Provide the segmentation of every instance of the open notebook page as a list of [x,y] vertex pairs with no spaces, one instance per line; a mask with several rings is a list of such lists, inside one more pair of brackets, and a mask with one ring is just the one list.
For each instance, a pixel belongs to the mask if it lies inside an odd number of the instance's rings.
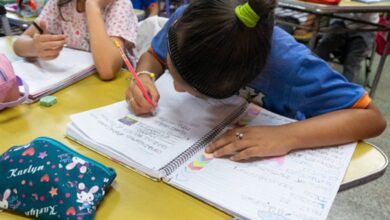
[[55,59],[46,61],[44,60],[38,60],[31,62],[24,59],[18,60],[12,63],[15,73],[23,79],[29,86],[30,90],[30,94],[32,95],[42,92],[40,91],[48,90],[52,87],[59,87],[56,84],[66,81],[66,80],[81,74],[90,72],[94,67],[94,62],[91,53],[83,51],[67,48],[63,48],[59,56]]
[[[169,177],[169,183],[190,193],[236,216],[251,219],[275,219],[280,220],[295,219],[299,220],[306,219],[325,219],[337,192],[356,145],[356,143],[336,147],[293,152],[285,156],[258,160],[250,162],[234,162],[228,159],[213,158],[212,155],[200,152],[196,155]],[[251,105],[248,114],[241,122],[246,123],[250,121],[248,125],[274,125],[288,123],[293,120],[279,116],[261,108]]]
[[[131,160],[151,170],[158,170],[188,148],[218,125],[229,115],[245,103],[245,100],[239,97],[234,97],[222,100],[206,99],[197,98],[185,93],[177,93],[173,87],[173,80],[169,74],[165,74],[156,82],[160,93],[160,99],[158,104],[156,116],[140,117],[135,116],[128,110],[127,105],[124,101],[100,108],[76,114],[71,116],[71,126],[83,132],[83,136],[86,136],[97,144],[104,145],[106,150],[112,149],[123,154]],[[130,166],[134,166],[134,164],[126,164]],[[120,158],[113,158],[119,161]]]

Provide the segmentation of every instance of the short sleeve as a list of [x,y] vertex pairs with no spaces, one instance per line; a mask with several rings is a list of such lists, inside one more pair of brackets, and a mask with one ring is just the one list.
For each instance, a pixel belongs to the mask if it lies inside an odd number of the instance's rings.
[[178,8],[175,12],[169,19],[163,27],[156,35],[153,39],[151,45],[153,51],[158,58],[165,63],[167,58],[167,43],[168,45],[167,39],[168,31],[170,27],[183,13],[187,6],[186,5]]
[[310,55],[302,61],[297,74],[293,74],[289,82],[292,82],[289,100],[290,100],[289,106],[295,106],[296,110],[296,119],[301,120],[307,118],[342,109],[353,108],[360,100],[366,96],[365,90],[359,85],[349,82],[340,74],[336,72],[324,61],[314,55]]
[[57,5],[58,1],[59,0],[49,0],[45,5],[40,14],[37,18],[36,21],[39,25],[40,21],[44,21],[46,25],[48,32],[55,34],[61,34],[63,33],[61,23],[61,17],[59,13],[59,9]]
[[143,9],[142,2],[142,0],[131,0],[133,7],[133,8],[138,9]]
[[108,7],[105,12],[105,22],[108,35],[114,37],[120,37],[124,39],[128,43],[135,44],[137,35],[137,23],[138,21],[133,9],[131,2],[128,0],[116,0],[113,4]]

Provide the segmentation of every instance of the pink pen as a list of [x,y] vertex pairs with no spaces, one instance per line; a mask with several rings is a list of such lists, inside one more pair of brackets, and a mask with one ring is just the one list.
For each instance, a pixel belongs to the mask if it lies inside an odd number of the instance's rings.
[[114,42],[115,46],[119,48],[120,53],[128,69],[132,75],[138,87],[139,87],[148,103],[152,105],[154,109],[156,108],[148,93],[143,85],[140,80],[137,74],[131,64],[124,52],[120,45],[117,41],[114,40]]

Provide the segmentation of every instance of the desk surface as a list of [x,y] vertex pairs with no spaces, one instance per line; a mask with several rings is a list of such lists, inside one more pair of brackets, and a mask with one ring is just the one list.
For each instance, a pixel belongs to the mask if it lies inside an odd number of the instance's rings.
[[278,0],[278,6],[300,10],[301,10],[317,14],[341,13],[358,12],[390,12],[390,1],[386,2],[369,4],[361,3],[350,0],[343,0],[337,5],[329,5],[313,3],[303,1],[299,0]]
[[[60,141],[81,153],[115,169],[117,173],[117,177],[113,185],[113,189],[107,193],[105,198],[98,209],[96,219],[125,219],[146,219],[229,219],[228,215],[164,183],[153,181],[114,162],[64,137],[66,124],[69,120],[69,115],[75,113],[120,101],[124,99],[124,91],[128,83],[125,79],[127,73],[121,72],[115,80],[108,82],[102,82],[95,76],[91,76],[54,94],[58,98],[58,103],[51,107],[43,107],[36,103],[29,105],[21,105],[11,109],[7,109],[0,112],[0,153],[6,151],[9,147],[27,143],[39,136],[49,136]],[[366,143],[359,143],[349,167],[343,182],[347,183],[366,176],[374,171],[383,171],[387,164],[387,160],[377,149]],[[8,55],[11,60],[16,58],[10,47],[12,38],[0,38],[0,50]],[[1,220],[24,218],[3,211],[0,215]]]

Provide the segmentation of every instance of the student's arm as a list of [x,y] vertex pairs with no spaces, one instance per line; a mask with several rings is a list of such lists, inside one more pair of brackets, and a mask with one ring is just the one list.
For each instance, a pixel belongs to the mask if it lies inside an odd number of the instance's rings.
[[[166,67],[166,61],[168,52],[167,49],[167,34],[169,29],[173,22],[177,20],[185,10],[185,6],[181,6],[176,10],[165,24],[163,28],[153,37],[151,44],[151,48],[141,56],[136,68],[136,72],[143,71],[147,71],[155,73],[157,78],[163,73]],[[126,91],[126,99],[128,103],[130,109],[132,109],[134,113],[138,115],[142,114],[149,113],[153,110],[150,104],[146,101],[138,87],[133,83],[131,83]],[[143,83],[151,95],[152,100],[157,104],[159,97],[159,95],[153,81],[147,75],[143,74],[140,77],[140,79]]]
[[[131,82],[126,91],[126,99],[130,108],[131,108],[136,115],[139,115],[149,113],[153,111],[152,107],[146,100],[143,96],[142,92],[134,82]],[[162,75],[164,70],[163,66],[155,55],[150,51],[143,53],[138,63],[136,68],[136,72],[145,71],[152,72],[158,77]],[[148,76],[142,73],[139,77],[144,86],[151,96],[152,101],[157,104],[159,99],[159,94],[153,80]]]
[[58,56],[64,46],[65,42],[65,35],[59,35],[49,34],[47,31],[45,22],[39,22],[40,27],[43,31],[43,34],[40,34],[34,26],[30,26],[21,36],[17,38],[13,45],[13,47],[15,54],[22,57],[26,57],[30,58],[37,57],[46,60],[54,59]]
[[148,11],[148,17],[154,16],[158,15],[159,9],[158,5],[155,1],[154,3],[150,4],[147,9]]
[[116,73],[119,71],[123,63],[118,48],[113,44],[113,40],[116,40],[123,47],[124,43],[122,38],[108,36],[102,14],[105,7],[114,0],[86,0],[86,6],[85,11],[87,16],[87,20],[88,30],[90,38],[90,44],[91,50],[95,64],[99,77],[103,80],[110,80],[114,78]]
[[[207,152],[212,153],[217,157],[232,155],[231,160],[242,160],[255,157],[264,157],[284,155],[291,151],[306,148],[316,148],[347,143],[380,135],[384,130],[386,126],[386,122],[379,110],[372,102],[365,108],[361,109],[357,108],[340,110],[328,113],[305,120],[279,126],[258,126],[250,128],[248,127],[238,128],[230,131],[208,146]],[[244,134],[242,140],[236,140],[235,135],[237,131]]]

